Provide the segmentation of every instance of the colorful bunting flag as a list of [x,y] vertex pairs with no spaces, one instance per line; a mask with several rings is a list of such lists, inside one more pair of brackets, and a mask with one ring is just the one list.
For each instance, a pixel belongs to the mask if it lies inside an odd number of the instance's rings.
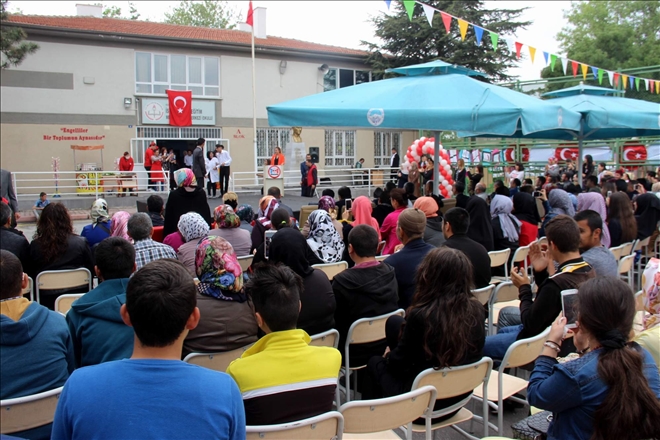
[[385,2],[389,11],[390,8],[391,0],[385,0]]
[[535,56],[536,50],[536,48],[529,46],[528,47],[532,63],[533,65]]
[[648,92],[650,90],[649,87],[649,81],[648,79],[644,79],[645,84],[645,88]]
[[465,40],[468,27],[469,23],[466,21],[461,19],[457,19],[459,26],[460,33],[461,37],[461,40],[463,41]]
[[609,83],[609,84],[611,88],[614,84],[613,76],[613,72],[611,71],[607,71]]
[[499,35],[496,33],[489,31],[491,41],[493,48],[494,51],[496,51],[498,46]]
[[617,72],[615,72],[613,73],[614,87],[618,87],[619,80],[620,74]]
[[588,69],[588,65],[581,63],[581,69],[583,77],[583,80],[586,80],[587,72]]
[[506,41],[508,49],[510,53],[510,54],[514,54],[516,51],[516,47],[515,40],[510,38],[506,38],[505,42]]
[[478,26],[474,25],[473,24],[473,28],[474,30],[477,43],[477,46],[481,46],[482,39],[483,35],[484,29]]
[[548,62],[549,53],[545,51],[543,51],[543,54],[545,62],[545,66],[547,66]]
[[634,87],[634,83],[635,77],[631,76],[629,78],[629,84],[631,91]]
[[599,69],[598,72],[598,80],[600,85],[602,85],[603,77],[604,70],[603,69]]
[[578,76],[577,75],[578,63],[576,61],[572,60],[571,61],[573,76],[574,77]]
[[640,78],[636,77],[635,79],[635,83],[636,89],[638,92],[640,88]]
[[596,80],[598,79],[598,73],[599,69],[597,67],[591,66],[592,73],[595,81]]
[[519,42],[516,41],[515,44],[516,55],[517,59],[520,59],[521,55],[521,51],[523,44]]
[[550,55],[551,65],[551,70],[554,71],[555,66],[557,58],[558,57],[554,54],[552,54]]
[[430,26],[432,27],[433,25],[433,20],[435,9],[432,7],[428,5],[424,4],[422,4],[424,12],[428,21]]
[[415,4],[415,0],[403,0],[403,2],[404,6],[409,18],[409,20],[412,20]]
[[626,90],[628,78],[628,75],[623,74],[622,77],[622,88]]
[[567,73],[567,71],[568,59],[563,57],[562,56],[561,61],[564,75],[568,74]]
[[441,16],[447,33],[449,33],[451,28],[452,16],[446,13],[441,11]]

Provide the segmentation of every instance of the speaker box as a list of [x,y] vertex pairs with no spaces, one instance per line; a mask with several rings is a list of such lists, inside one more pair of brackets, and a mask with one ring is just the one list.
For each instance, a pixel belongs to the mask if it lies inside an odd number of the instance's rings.
[[309,147],[309,152],[307,153],[311,156],[312,160],[312,163],[319,163],[319,147]]

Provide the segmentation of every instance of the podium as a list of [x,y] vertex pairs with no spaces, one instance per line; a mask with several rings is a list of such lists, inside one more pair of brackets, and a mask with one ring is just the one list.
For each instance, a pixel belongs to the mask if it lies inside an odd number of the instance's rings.
[[284,171],[283,166],[277,165],[265,165],[263,168],[263,176],[264,182],[263,195],[267,194],[268,188],[275,187],[279,188],[281,195],[284,196]]

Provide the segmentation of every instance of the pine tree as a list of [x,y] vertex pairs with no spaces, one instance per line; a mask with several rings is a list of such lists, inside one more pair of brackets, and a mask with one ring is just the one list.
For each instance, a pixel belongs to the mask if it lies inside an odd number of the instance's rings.
[[12,26],[5,26],[4,24],[7,20],[9,16],[7,9],[8,0],[0,0],[0,51],[3,56],[2,62],[0,64],[0,69],[4,70],[12,66],[17,66],[24,60],[27,55],[35,53],[39,47],[36,43],[22,41],[27,38],[27,34],[20,28]]

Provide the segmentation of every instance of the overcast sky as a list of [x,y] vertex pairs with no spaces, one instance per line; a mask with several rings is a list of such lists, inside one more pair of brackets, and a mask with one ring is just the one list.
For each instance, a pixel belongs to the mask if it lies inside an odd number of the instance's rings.
[[[373,28],[369,21],[369,17],[387,11],[386,3],[382,0],[358,1],[273,1],[253,1],[253,7],[267,7],[267,31],[268,35],[359,49],[364,49],[360,45],[361,40],[374,41]],[[540,71],[544,66],[542,50],[560,55],[558,44],[555,39],[557,33],[564,25],[563,11],[570,9],[570,1],[521,1],[498,0],[485,2],[487,8],[520,8],[528,6],[521,19],[533,22],[528,28],[517,33],[516,41],[538,48],[533,66],[529,58],[520,61],[509,73],[518,76],[523,80],[531,80],[540,78]],[[15,11],[18,7],[24,14],[35,15],[76,15],[75,3],[95,3],[95,1],[9,1],[9,11]],[[179,1],[134,1],[142,19],[161,21],[166,11],[179,4]],[[128,1],[103,1],[104,7],[115,5],[121,7],[124,15],[128,16]],[[249,1],[237,0],[229,2],[246,17]],[[416,13],[422,14],[421,7],[417,6]],[[528,53],[526,47],[522,53]],[[439,32],[445,32],[443,27]]]

